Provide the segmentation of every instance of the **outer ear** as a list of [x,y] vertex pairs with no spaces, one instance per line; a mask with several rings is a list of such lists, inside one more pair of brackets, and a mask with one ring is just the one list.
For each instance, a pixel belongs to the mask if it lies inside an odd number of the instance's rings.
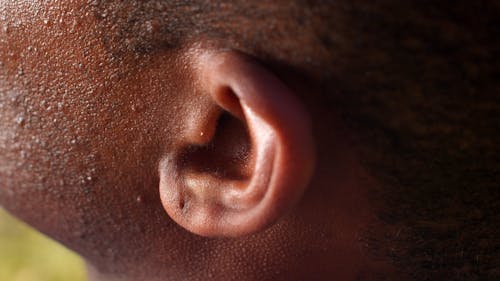
[[200,92],[207,96],[209,102],[195,106],[201,108],[200,112],[193,113],[191,117],[186,118],[185,131],[181,137],[183,145],[163,158],[160,164],[160,193],[163,206],[172,219],[189,231],[203,236],[238,236],[253,233],[264,229],[286,213],[297,203],[309,182],[314,166],[314,146],[309,116],[294,93],[272,73],[255,61],[237,52],[227,51],[216,53],[198,53],[191,58],[194,66],[194,75]]

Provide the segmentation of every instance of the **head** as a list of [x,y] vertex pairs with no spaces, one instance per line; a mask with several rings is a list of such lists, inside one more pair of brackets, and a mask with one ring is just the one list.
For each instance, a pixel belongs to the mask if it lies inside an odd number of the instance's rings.
[[346,280],[429,280],[442,279],[483,280],[500,276],[495,264],[498,255],[499,203],[499,84],[494,73],[500,65],[495,55],[500,48],[497,19],[500,7],[492,1],[376,1],[194,1],[2,1],[0,5],[0,204],[13,214],[78,253],[88,262],[91,274],[97,280],[202,280],[211,279],[280,280],[331,279]]

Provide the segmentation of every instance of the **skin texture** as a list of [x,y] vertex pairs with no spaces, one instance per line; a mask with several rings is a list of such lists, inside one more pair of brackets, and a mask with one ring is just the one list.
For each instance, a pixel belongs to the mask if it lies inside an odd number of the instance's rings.
[[[323,4],[312,1],[233,1],[212,6],[202,2],[190,4],[165,1],[4,1],[0,2],[0,204],[15,215],[82,255],[88,262],[92,280],[372,280],[439,279],[485,280],[499,276],[493,265],[498,248],[498,191],[490,187],[498,183],[497,145],[498,98],[493,95],[499,84],[490,81],[496,64],[491,54],[499,48],[488,19],[494,17],[497,6],[437,5],[383,1],[373,4],[356,1]],[[300,201],[292,204],[265,228],[231,238],[207,238],[189,232],[167,215],[168,200],[160,200],[161,164],[167,154],[178,151],[184,141],[198,136],[198,124],[220,122],[206,117],[214,103],[200,79],[198,50],[216,53],[237,50],[277,77],[303,106],[311,121],[317,154],[316,168]],[[232,168],[247,177],[251,172],[253,143],[247,131],[248,125],[235,113],[219,126],[212,126],[222,149],[187,155],[185,165],[206,168],[212,164],[230,174]],[[227,156],[240,162],[231,166],[219,152],[242,148],[249,156]],[[477,10],[485,13],[480,22],[470,15]]]
[[[368,217],[368,205],[364,204],[360,184],[353,181],[335,183],[317,176],[315,191],[322,196],[311,196],[296,210],[264,232],[232,240],[202,238],[186,232],[171,221],[161,206],[158,194],[158,164],[164,151],[175,150],[176,137],[182,132],[182,118],[189,115],[199,98],[190,84],[190,74],[182,50],[168,50],[151,56],[128,54],[117,57],[104,40],[91,6],[77,1],[41,4],[37,2],[2,3],[2,14],[8,30],[2,33],[1,49],[2,71],[2,176],[1,203],[5,208],[45,233],[78,252],[107,280],[115,277],[130,280],[163,280],[164,276],[174,279],[205,279],[207,274],[215,279],[245,278],[249,280],[268,278],[279,275],[284,279],[334,275],[346,280],[355,278],[361,269],[369,268],[357,242],[358,233]],[[347,160],[338,173],[364,173],[345,153],[335,153]],[[336,216],[318,216],[314,207],[319,204],[337,206],[332,212]],[[326,196],[320,185],[327,187],[331,184],[338,186]],[[336,151],[342,148],[329,142],[326,149]],[[311,267],[304,267],[304,260],[311,260]],[[343,230],[333,235],[335,228]],[[334,270],[331,263],[339,264]],[[347,199],[342,193],[351,194]]]

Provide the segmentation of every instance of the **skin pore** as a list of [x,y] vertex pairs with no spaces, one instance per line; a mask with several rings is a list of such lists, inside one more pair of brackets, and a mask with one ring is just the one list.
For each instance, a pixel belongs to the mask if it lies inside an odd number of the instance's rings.
[[[353,1],[230,1],[222,3],[170,1],[72,1],[2,1],[0,10],[0,204],[15,215],[82,255],[88,262],[93,280],[308,280],[399,280],[414,277],[418,280],[454,279],[463,280],[487,280],[499,277],[494,265],[498,250],[499,171],[498,156],[498,85],[493,74],[498,62],[493,54],[500,47],[491,22],[498,14],[498,4],[483,2],[445,1],[440,4],[386,1],[375,4]],[[236,238],[206,238],[188,232],[167,216],[158,193],[158,165],[164,155],[176,149],[185,129],[185,118],[205,104],[204,92],[193,82],[198,74],[193,66],[198,50],[236,50],[249,55],[274,73],[298,96],[311,117],[318,156],[314,175],[300,202],[267,230]],[[240,131],[244,126],[233,117],[221,131]],[[228,144],[239,144],[236,137],[227,139]]]

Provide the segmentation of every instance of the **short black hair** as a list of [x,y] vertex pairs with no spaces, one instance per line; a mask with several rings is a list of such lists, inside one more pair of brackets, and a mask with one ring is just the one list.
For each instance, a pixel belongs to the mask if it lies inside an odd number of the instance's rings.
[[366,234],[369,249],[379,252],[380,256],[389,256],[402,270],[407,271],[417,280],[494,280],[500,277],[496,261],[500,253],[500,225],[500,101],[498,76],[500,43],[499,30],[500,6],[492,1],[373,1],[377,3],[352,4],[352,17],[348,47],[337,48],[344,51],[345,62],[333,64],[337,68],[325,87],[331,105],[341,112],[357,134],[361,153],[366,165],[384,186],[373,190],[373,196],[379,198],[381,211],[378,218],[387,226],[381,233]]

